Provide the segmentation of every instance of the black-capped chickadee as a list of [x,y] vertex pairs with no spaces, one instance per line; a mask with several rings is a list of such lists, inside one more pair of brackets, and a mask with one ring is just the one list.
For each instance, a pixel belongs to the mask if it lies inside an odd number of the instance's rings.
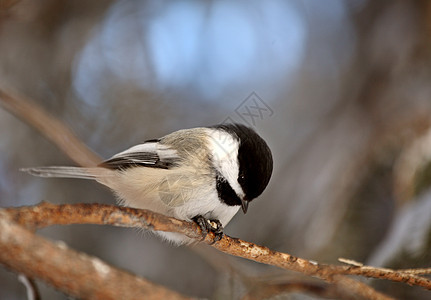
[[[272,154],[265,141],[252,129],[240,124],[224,124],[212,126],[180,130],[167,135],[159,139],[149,140],[117,154],[94,168],[66,167],[57,166],[22,169],[30,174],[43,177],[59,177],[93,179],[113,190],[122,205],[149,210],[184,220],[197,222],[204,232],[212,231],[221,239],[223,229],[241,207],[246,214],[249,202],[257,197],[264,191],[271,177],[273,166]],[[166,232],[155,232],[175,244],[191,243],[191,239],[181,234]]]

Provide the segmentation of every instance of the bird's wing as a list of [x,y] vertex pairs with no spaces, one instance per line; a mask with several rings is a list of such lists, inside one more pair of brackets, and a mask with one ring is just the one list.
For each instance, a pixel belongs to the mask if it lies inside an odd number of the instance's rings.
[[175,150],[164,144],[160,144],[158,140],[151,140],[141,144],[137,145],[115,155],[111,158],[101,163],[100,166],[105,168],[117,170],[123,170],[129,168],[140,166],[155,168],[169,169],[178,165],[180,158]]

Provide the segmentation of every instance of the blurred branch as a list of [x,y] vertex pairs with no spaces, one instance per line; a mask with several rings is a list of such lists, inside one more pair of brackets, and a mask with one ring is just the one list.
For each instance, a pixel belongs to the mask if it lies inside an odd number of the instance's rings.
[[[42,203],[36,206],[4,209],[16,222],[29,228],[35,229],[57,224],[61,225],[72,224],[106,224],[125,227],[137,227],[159,231],[177,232],[198,240],[202,238],[201,229],[194,223],[176,219],[145,210],[101,204],[70,204],[58,205]],[[214,236],[211,232],[205,237],[204,241],[220,251],[236,256],[255,261],[302,273],[309,276],[314,276],[335,284],[337,288],[345,290],[346,288],[356,295],[369,299],[390,299],[364,284],[342,275],[358,275],[373,278],[380,278],[420,286],[431,290],[431,280],[407,272],[398,271],[384,272],[378,268],[357,265],[349,266],[341,266],[322,264],[296,257],[286,253],[277,252],[265,247],[227,236],[223,237],[219,242],[214,243]]]
[[100,157],[91,150],[75,136],[75,134],[61,122],[23,96],[13,92],[0,89],[0,104],[10,112],[38,130],[47,138],[50,140],[75,162],[81,166],[87,167],[96,165],[101,162]]
[[4,210],[0,210],[0,262],[12,270],[22,273],[29,277],[42,279],[58,289],[70,295],[83,299],[190,299],[184,296],[131,274],[117,269],[94,257],[69,249],[62,243],[53,243],[35,234],[12,221],[11,216]]
[[335,299],[352,299],[354,298],[351,292],[348,294],[341,292],[337,291],[335,285],[331,284],[302,281],[293,281],[281,283],[267,283],[265,284],[259,283],[244,296],[241,300],[253,300],[268,299],[275,296],[294,292],[298,292],[318,296],[322,298]]

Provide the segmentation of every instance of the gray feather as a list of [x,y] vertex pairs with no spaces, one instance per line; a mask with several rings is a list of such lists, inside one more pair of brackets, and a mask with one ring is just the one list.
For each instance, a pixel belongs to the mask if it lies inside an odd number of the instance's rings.
[[49,178],[49,177],[66,178],[94,179],[97,179],[93,172],[89,172],[97,168],[82,168],[78,167],[56,166],[52,166],[50,167],[23,168],[19,170],[30,174],[34,176]]

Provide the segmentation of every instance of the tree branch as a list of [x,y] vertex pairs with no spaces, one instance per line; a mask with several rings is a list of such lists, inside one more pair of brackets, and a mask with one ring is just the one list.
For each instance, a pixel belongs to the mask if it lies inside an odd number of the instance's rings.
[[62,243],[53,243],[35,234],[12,221],[11,215],[4,210],[0,210],[0,262],[12,270],[20,272],[33,278],[39,278],[49,283],[56,288],[68,294],[79,298],[94,299],[191,299],[177,293],[133,275],[110,266],[97,258],[69,249]]
[[[201,229],[194,223],[180,220],[155,213],[150,211],[118,206],[98,204],[71,204],[57,205],[46,203],[42,203],[36,206],[4,209],[15,221],[29,228],[41,228],[57,224],[63,225],[70,224],[106,224],[125,227],[137,227],[159,231],[178,232],[195,239],[201,239]],[[289,254],[275,251],[268,248],[225,235],[220,241],[213,244],[214,235],[210,233],[205,237],[204,242],[223,252],[236,256],[279,267],[285,269],[300,272],[307,275],[317,277],[345,289],[347,287],[358,295],[368,299],[389,299],[364,284],[342,275],[359,275],[372,278],[380,278],[420,286],[431,290],[431,280],[412,274],[412,269],[407,272],[376,268],[367,266],[341,266],[322,264],[293,256]]]

